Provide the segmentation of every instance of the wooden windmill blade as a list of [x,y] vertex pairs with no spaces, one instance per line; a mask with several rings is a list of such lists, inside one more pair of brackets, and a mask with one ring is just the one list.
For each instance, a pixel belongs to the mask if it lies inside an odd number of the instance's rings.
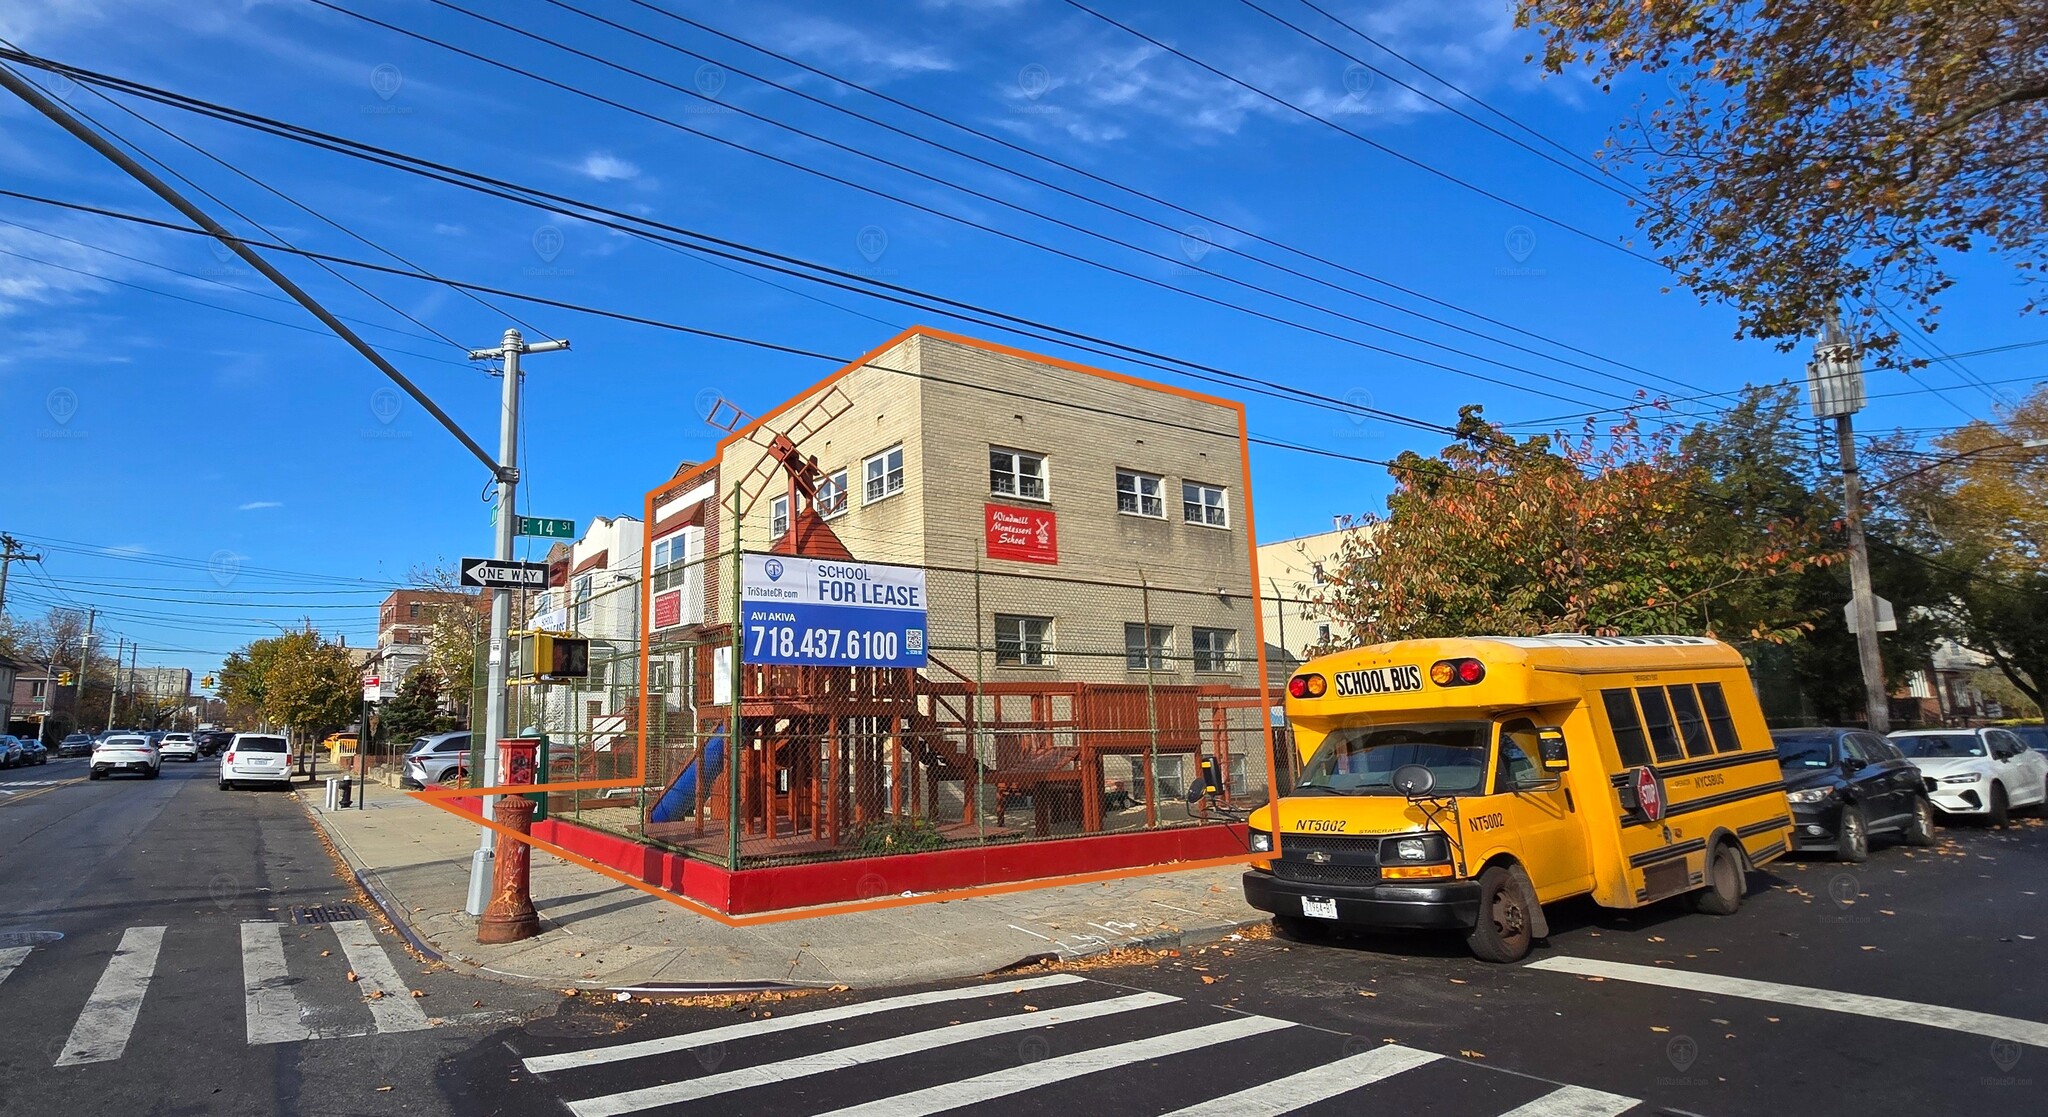
[[712,409],[712,416],[722,418],[721,405],[739,417],[730,428],[716,421],[712,423],[764,449],[765,453],[737,483],[747,511],[763,492],[767,473],[779,469],[795,478],[800,492],[807,498],[815,497],[818,472],[815,456],[802,453],[803,445],[853,408],[852,400],[835,384],[816,397],[790,421],[781,424],[782,430],[772,430],[766,422],[746,426],[744,413],[722,399]]

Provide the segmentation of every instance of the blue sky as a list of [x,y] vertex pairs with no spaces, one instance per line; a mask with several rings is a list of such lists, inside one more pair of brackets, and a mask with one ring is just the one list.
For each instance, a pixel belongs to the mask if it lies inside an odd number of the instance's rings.
[[[505,61],[510,73],[303,1],[17,0],[0,13],[0,35],[46,56],[1001,311],[1439,423],[1469,402],[1510,423],[1611,406],[1638,386],[1677,396],[1802,375],[1804,355],[1731,340],[1733,313],[1665,288],[1662,270],[1606,245],[1632,228],[1619,197],[1398,88],[1389,74],[1481,111],[1292,0],[1265,4],[1386,71],[1378,76],[1242,6],[1091,0],[1088,5],[1307,111],[1280,106],[1057,0],[939,0],[890,6],[792,2],[690,5],[695,20],[1214,220],[1205,221],[1032,160],[621,0],[584,5],[679,52],[540,2],[485,8],[469,0],[334,0],[336,5]],[[150,661],[211,670],[225,651],[305,617],[357,644],[374,642],[375,601],[416,566],[489,551],[485,472],[414,404],[239,262],[191,237],[0,198],[0,400],[17,456],[0,523],[47,557],[12,583],[10,611],[90,603]],[[467,192],[137,100],[127,107],[320,214],[441,276],[849,357],[920,321],[1151,376],[1151,372],[890,304],[724,267],[566,215]],[[530,359],[522,512],[576,518],[638,512],[642,492],[713,445],[702,402],[721,394],[758,413],[830,370],[825,363],[503,299],[490,300],[574,350]],[[1499,0],[1330,5],[1345,20],[1573,151],[1587,154],[1658,80],[1604,94],[1575,79],[1541,80]],[[479,440],[494,446],[496,382],[465,362],[460,346],[494,346],[507,316],[437,284],[349,273],[426,330],[300,258],[276,261],[395,360]],[[218,197],[208,210],[256,236],[225,202],[299,247],[365,259],[379,253],[80,87],[58,86],[67,100]],[[176,215],[56,127],[13,101],[0,105],[0,160],[7,188],[164,218]],[[1389,483],[1382,468],[1257,447],[1253,458],[1260,537],[1280,539],[1380,505]],[[1439,448],[1440,436],[1267,398],[1246,397],[1252,433],[1374,459]],[[2008,268],[1965,260],[1939,338],[1951,353],[2036,339]],[[1944,368],[1875,378],[1867,428],[1948,426],[1990,411],[1993,396]],[[841,114],[847,107],[1152,218],[1137,222]],[[1540,341],[1248,241],[1229,224],[1540,336]],[[1257,254],[1485,334],[1480,339],[1266,268]],[[701,94],[694,98],[469,18],[465,7]],[[2029,378],[2039,349],[1970,359],[1984,381]],[[1590,240],[1405,162],[1329,124],[1593,236]],[[1367,349],[1344,337],[1481,374],[1493,383]],[[650,113],[663,124],[533,80],[528,73]],[[843,151],[745,116],[751,111],[846,145]],[[1001,201],[1129,243],[1111,244],[1002,205]]]

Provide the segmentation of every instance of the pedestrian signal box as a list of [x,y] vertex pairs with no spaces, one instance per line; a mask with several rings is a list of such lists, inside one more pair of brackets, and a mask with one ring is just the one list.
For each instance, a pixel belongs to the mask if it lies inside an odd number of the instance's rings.
[[519,633],[516,675],[523,679],[534,681],[587,678],[589,674],[589,640],[585,638],[542,632]]

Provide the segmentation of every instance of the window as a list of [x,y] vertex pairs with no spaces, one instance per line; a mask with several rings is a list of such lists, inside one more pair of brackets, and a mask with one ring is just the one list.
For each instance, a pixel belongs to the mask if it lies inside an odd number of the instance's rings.
[[47,680],[33,680],[31,683],[31,698],[37,700],[43,699],[46,696],[48,684]]
[[1671,708],[1663,690],[1656,687],[1637,688],[1636,697],[1641,708],[1643,721],[1657,762],[1666,763],[1678,761],[1683,757],[1677,738]]
[[[1161,800],[1184,799],[1188,774],[1186,768],[1187,756],[1180,754],[1166,754],[1153,757],[1157,794]],[[1133,781],[1143,788],[1143,769],[1146,762],[1144,757],[1131,757]]]
[[1230,767],[1226,782],[1227,789],[1232,796],[1239,796],[1245,794],[1247,788],[1246,773],[1248,753],[1235,752],[1229,754]]
[[1040,667],[1049,665],[1053,619],[1043,617],[1008,615],[996,615],[994,622],[996,663],[1000,666],[1017,666]]
[[1325,644],[1329,643],[1332,637],[1331,625],[1325,622],[1317,624],[1317,639],[1319,643]]
[[771,502],[770,513],[770,530],[771,540],[781,540],[790,530],[790,502],[787,495],[775,497]]
[[1228,527],[1228,519],[1224,488],[1191,481],[1183,481],[1184,520],[1188,523],[1217,527]]
[[904,449],[899,444],[864,461],[864,504],[873,503],[899,492],[904,488]]
[[1533,754],[1540,752],[1540,742],[1536,727],[1529,718],[1517,718],[1502,725],[1499,740],[1499,758],[1496,769],[1494,788],[1496,795],[1543,783],[1546,777],[1533,758]]
[[1681,684],[1667,687],[1668,694],[1676,719],[1680,737],[1687,755],[1691,757],[1711,756],[1713,749],[1706,722],[1693,687]]
[[1859,734],[1851,733],[1843,735],[1840,741],[1841,759],[1845,761],[1852,760],[1867,764],[1877,759],[1870,751],[1866,742]]
[[418,603],[408,603],[408,619],[418,619],[420,607]]
[[1124,639],[1126,654],[1127,670],[1136,671],[1150,670],[1162,671],[1167,669],[1166,658],[1172,630],[1171,626],[1155,625],[1149,626],[1139,623],[1127,623],[1124,627]]
[[992,494],[1013,496],[1036,500],[1045,500],[1048,496],[1046,460],[1043,455],[991,447],[990,453],[990,490]]
[[1710,727],[1717,751],[1722,752],[1736,751],[1742,746],[1734,728],[1723,690],[1719,683],[1703,683],[1698,686],[1699,695]]
[[585,574],[574,578],[572,582],[572,599],[575,604],[575,616],[579,623],[588,621],[592,617],[593,606],[592,595],[593,575]]
[[1194,669],[1199,672],[1227,672],[1235,669],[1231,654],[1236,633],[1232,630],[1195,627],[1193,631],[1192,646]]
[[1117,509],[1120,513],[1164,519],[1163,479],[1156,476],[1129,471],[1121,470],[1116,472]]
[[652,565],[653,589],[657,591],[665,590],[681,584],[687,551],[684,533],[677,533],[658,540],[654,544]]
[[1621,764],[1625,767],[1648,766],[1649,755],[1640,718],[1628,688],[1602,690],[1602,699],[1616,744]]
[[821,518],[829,520],[843,514],[848,508],[848,470],[841,469],[825,476],[819,485],[813,505]]

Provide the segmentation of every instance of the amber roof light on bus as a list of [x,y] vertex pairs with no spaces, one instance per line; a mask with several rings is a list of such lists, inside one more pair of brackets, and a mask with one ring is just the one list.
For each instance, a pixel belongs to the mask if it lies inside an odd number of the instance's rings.
[[1320,698],[1327,692],[1328,682],[1322,675],[1313,673],[1294,676],[1288,684],[1288,692],[1291,697],[1299,699],[1306,698]]
[[1437,686],[1450,687],[1476,684],[1485,678],[1485,666],[1480,660],[1468,658],[1437,661],[1430,669],[1430,678]]

